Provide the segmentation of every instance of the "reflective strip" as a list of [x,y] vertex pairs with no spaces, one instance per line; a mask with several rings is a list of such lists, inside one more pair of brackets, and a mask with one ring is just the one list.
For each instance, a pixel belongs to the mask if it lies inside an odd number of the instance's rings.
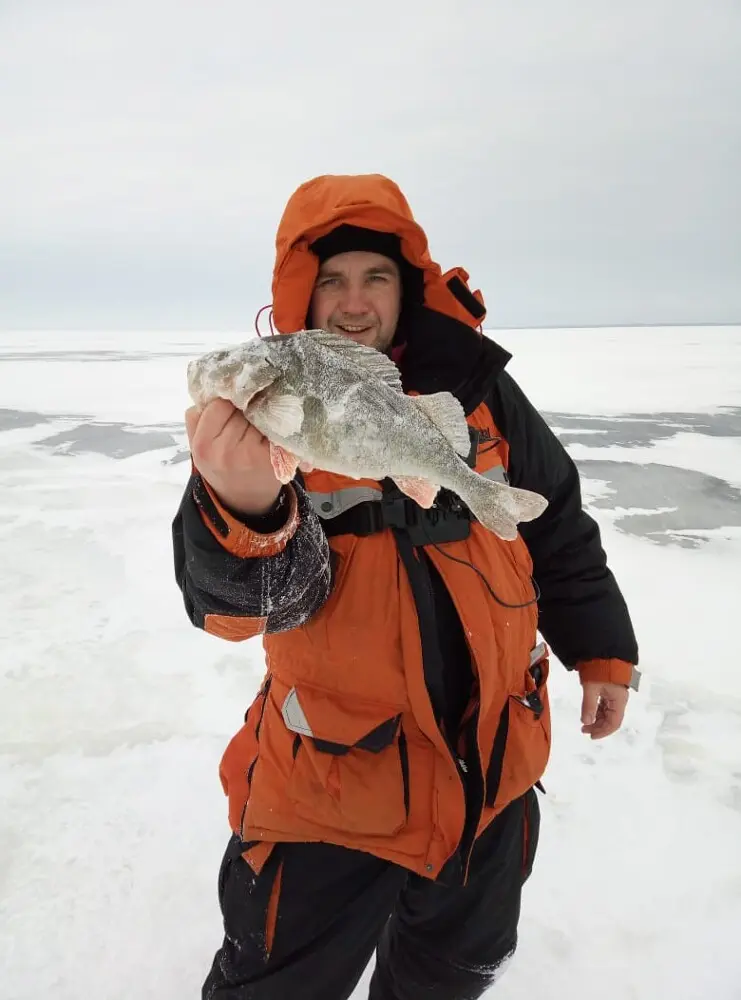
[[544,659],[548,654],[549,650],[545,642],[540,642],[531,650],[529,667],[532,667]]
[[508,484],[509,482],[506,472],[503,465],[496,465],[491,468],[479,474],[488,480]]
[[[362,503],[369,502],[380,502],[384,496],[382,490],[364,486],[362,487],[350,487],[326,493],[309,491],[308,495],[314,510],[321,519],[331,519]],[[484,478],[496,482],[508,484],[508,479],[503,465],[497,465],[479,474]]]
[[284,701],[282,708],[282,714],[285,725],[291,731],[309,737],[313,737],[313,733],[303,710],[299,702],[296,689],[292,688],[289,692]]
[[328,493],[312,492],[308,493],[312,505],[318,516],[324,519],[330,519],[336,517],[355,506],[362,503],[372,501],[380,502],[383,496],[382,490],[368,487],[350,487]]

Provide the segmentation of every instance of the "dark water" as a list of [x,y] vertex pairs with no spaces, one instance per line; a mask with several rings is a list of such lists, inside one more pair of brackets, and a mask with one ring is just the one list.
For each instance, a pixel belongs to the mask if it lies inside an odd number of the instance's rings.
[[[723,479],[670,465],[582,458],[576,462],[583,476],[607,484],[608,494],[591,502],[594,507],[606,509],[640,508],[640,512],[620,512],[615,521],[620,530],[664,544],[702,545],[702,537],[682,536],[682,532],[701,532],[720,528],[741,526],[741,491]],[[162,461],[171,464],[188,460],[189,455],[183,444],[183,426],[175,423],[138,426],[128,423],[99,421],[85,416],[74,417],[0,408],[0,431],[41,426],[62,419],[73,426],[37,439],[31,447],[43,449],[61,458],[84,454],[99,454],[114,459],[124,459],[150,451],[162,452]],[[677,413],[625,414],[615,418],[553,412],[543,414],[567,448],[575,443],[597,448],[610,446],[643,447],[684,432],[717,438],[741,438],[741,408],[727,408],[715,414]],[[92,360],[114,359],[116,352],[96,352]],[[58,356],[69,361],[69,353]]]

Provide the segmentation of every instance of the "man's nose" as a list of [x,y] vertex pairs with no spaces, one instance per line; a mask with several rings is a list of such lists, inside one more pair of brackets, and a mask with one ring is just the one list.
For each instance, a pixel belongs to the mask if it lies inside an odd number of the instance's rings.
[[349,284],[345,289],[340,305],[344,313],[353,315],[366,313],[368,310],[368,302],[366,292],[362,284]]

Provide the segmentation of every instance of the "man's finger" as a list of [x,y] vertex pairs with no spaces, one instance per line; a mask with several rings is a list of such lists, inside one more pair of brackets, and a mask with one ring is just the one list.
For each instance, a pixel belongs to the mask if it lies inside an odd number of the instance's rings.
[[591,724],[582,725],[582,732],[589,735],[593,739],[602,739],[617,731],[623,723],[628,697],[626,690],[625,696],[618,697],[602,694],[599,700],[595,721]]
[[219,398],[211,401],[203,410],[202,421],[202,432],[209,441],[215,440],[221,436],[234,418],[240,416],[240,411],[227,400]]
[[589,735],[593,739],[601,739],[606,737],[617,731],[620,727],[622,719],[622,714],[613,709],[606,707],[602,702],[598,709],[595,722],[591,725],[583,725],[582,732]]
[[185,421],[186,431],[190,446],[192,447],[193,440],[202,412],[198,406],[193,406],[185,411]]
[[584,726],[590,726],[594,724],[596,720],[599,701],[599,689],[596,685],[590,684],[585,684],[583,688],[583,696],[581,712],[581,721]]
[[232,412],[219,431],[214,436],[214,442],[223,436],[229,446],[241,437],[243,426],[243,418],[240,411],[234,408]]

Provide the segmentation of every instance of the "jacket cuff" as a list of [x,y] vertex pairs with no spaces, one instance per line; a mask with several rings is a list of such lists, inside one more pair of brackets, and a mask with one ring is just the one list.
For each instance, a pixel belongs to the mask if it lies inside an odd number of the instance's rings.
[[284,525],[276,531],[265,533],[254,530],[239,520],[225,508],[212,488],[197,471],[193,481],[193,497],[199,510],[203,522],[220,546],[232,555],[241,558],[270,557],[282,552],[296,532],[299,523],[298,498],[292,485],[288,484],[285,488],[286,501],[289,506],[287,518]]
[[615,658],[602,659],[596,658],[591,660],[581,662],[577,664],[577,669],[580,675],[581,682],[595,682],[620,684],[638,691],[640,682],[640,673],[634,665],[626,661]]

